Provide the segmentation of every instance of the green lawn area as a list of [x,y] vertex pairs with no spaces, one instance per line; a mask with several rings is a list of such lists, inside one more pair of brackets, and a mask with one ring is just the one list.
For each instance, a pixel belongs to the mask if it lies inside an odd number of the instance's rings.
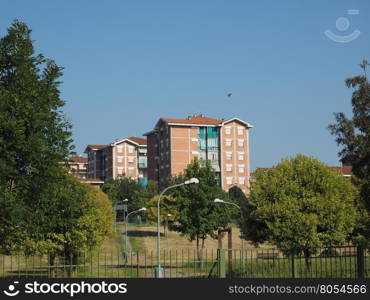
[[[30,277],[69,277],[71,273],[73,277],[127,278],[132,277],[153,277],[153,270],[157,263],[156,240],[157,242],[156,227],[145,225],[138,226],[130,225],[128,231],[132,250],[126,258],[124,248],[124,225],[119,224],[116,232],[103,243],[99,250],[87,251],[80,256],[77,265],[73,265],[60,256],[53,267],[48,266],[48,256],[34,256],[30,257],[18,256],[6,256],[0,255],[0,277],[11,277],[15,278]],[[217,241],[213,240],[206,241],[206,247],[203,253],[203,262],[198,261],[195,245],[184,237],[175,232],[168,232],[167,236],[161,236],[161,265],[164,269],[165,277],[216,277],[218,268],[217,261]],[[282,253],[268,245],[260,248],[255,248],[245,241],[245,250],[243,255],[244,265],[241,265],[241,251],[235,248],[230,253],[232,258],[229,262],[229,251],[224,252],[225,276],[256,278],[273,278],[292,277],[292,259],[284,257]],[[349,252],[349,248],[337,249],[334,257],[314,257],[310,259],[310,268],[307,267],[303,258],[295,258],[294,262],[295,268],[295,276],[299,278],[356,278],[357,258],[353,252],[355,248],[351,246],[352,255],[345,255],[345,250]],[[366,276],[370,277],[370,253],[366,252],[365,262]],[[233,240],[236,246],[241,245],[237,230],[233,229],[234,233]]]

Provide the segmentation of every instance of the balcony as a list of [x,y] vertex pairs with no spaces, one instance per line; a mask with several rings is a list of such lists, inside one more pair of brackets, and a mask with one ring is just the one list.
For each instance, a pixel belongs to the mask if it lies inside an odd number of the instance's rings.
[[139,162],[138,164],[138,168],[147,168],[147,162]]

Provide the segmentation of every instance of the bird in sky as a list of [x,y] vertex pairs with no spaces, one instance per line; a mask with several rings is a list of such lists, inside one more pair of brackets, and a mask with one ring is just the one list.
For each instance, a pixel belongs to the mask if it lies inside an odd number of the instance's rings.
[[227,96],[227,97],[231,97],[232,95],[232,93],[228,93]]

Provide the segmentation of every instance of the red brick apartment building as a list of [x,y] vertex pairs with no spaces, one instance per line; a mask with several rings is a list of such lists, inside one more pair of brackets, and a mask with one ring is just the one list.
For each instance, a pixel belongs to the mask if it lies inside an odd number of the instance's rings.
[[67,158],[67,163],[69,170],[69,172],[73,174],[78,178],[82,179],[86,179],[87,177],[87,159],[86,157],[78,156],[71,156]]
[[220,120],[207,117],[200,115],[195,115],[184,119],[161,118],[157,123],[154,129],[146,134],[148,146],[148,179],[156,181],[159,185],[170,175],[176,175],[183,172],[191,161],[196,157],[202,160],[209,160],[211,164],[219,176],[222,188],[226,191],[233,186],[238,186],[246,193],[249,188],[250,167],[249,158],[249,129],[254,127],[246,122],[237,118],[233,118],[228,120]]
[[129,137],[115,142],[108,145],[101,145],[91,144],[86,147],[85,151],[88,160],[87,171],[88,178],[94,178],[104,181],[109,178],[128,177],[139,181],[146,185],[147,183],[147,144],[146,139],[135,137]]

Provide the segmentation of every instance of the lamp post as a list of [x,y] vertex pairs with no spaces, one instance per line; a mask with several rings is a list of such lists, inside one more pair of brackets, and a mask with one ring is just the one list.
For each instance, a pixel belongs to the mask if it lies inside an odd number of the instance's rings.
[[126,260],[127,258],[127,254],[128,250],[127,252],[128,244],[128,217],[132,214],[137,213],[142,211],[146,211],[146,209],[147,208],[143,207],[139,209],[131,212],[126,215],[125,220],[125,231],[126,229],[125,236],[125,248]]
[[160,200],[161,198],[168,190],[176,188],[182,186],[192,184],[198,184],[199,180],[196,178],[191,178],[190,180],[186,180],[185,182],[171,186],[168,187],[163,190],[160,194],[158,198],[157,205],[157,264],[156,277],[161,279],[162,275],[160,263]]
[[[121,204],[130,201],[127,199],[125,199],[121,201],[120,204],[116,204],[114,207],[114,209],[117,213],[119,210],[123,210],[123,221],[125,221],[125,210],[127,213],[127,203],[126,206],[123,204]],[[115,230],[116,233],[117,231],[117,222],[119,222],[119,220],[116,215]]]
[[[126,206],[123,205],[125,204],[121,205],[123,206],[123,219],[124,223],[126,219],[126,215],[128,212],[128,204],[126,204]],[[123,200],[122,199],[122,203],[126,203],[129,201],[127,198]],[[127,231],[127,225],[125,222],[125,231]]]
[[[217,198],[215,200],[214,198],[214,203],[220,203],[225,204],[232,205],[238,208],[240,212],[240,216],[242,217],[242,210],[240,206],[234,203],[225,201]],[[241,237],[241,262],[242,272],[244,271],[244,267],[243,254],[244,249],[243,244],[243,240]]]
[[[124,213],[123,212],[124,219],[125,221],[125,216],[128,211],[128,204],[126,204],[126,210],[124,207],[123,211]],[[122,203],[127,203],[129,201],[126,197],[126,199],[122,200]]]

